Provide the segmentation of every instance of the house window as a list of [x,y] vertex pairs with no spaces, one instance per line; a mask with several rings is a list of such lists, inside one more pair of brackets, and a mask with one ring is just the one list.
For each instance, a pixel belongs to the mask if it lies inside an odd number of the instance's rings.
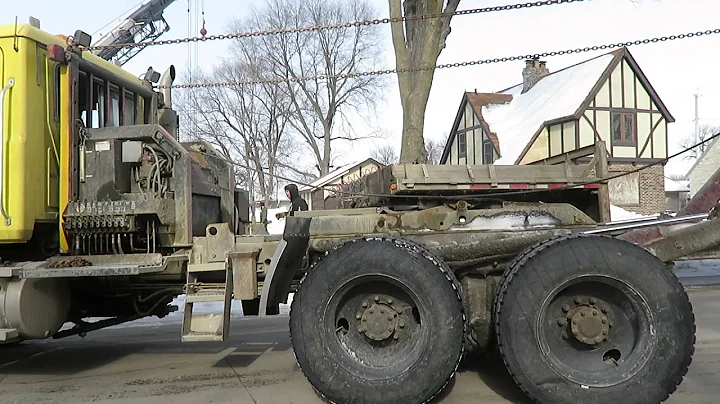
[[465,158],[467,154],[466,132],[462,132],[457,134],[458,150],[458,157],[461,158]]
[[492,164],[493,162],[493,145],[491,141],[487,140],[486,139],[483,143],[483,164]]
[[636,122],[634,113],[612,113],[612,123],[613,145],[617,145],[636,146]]

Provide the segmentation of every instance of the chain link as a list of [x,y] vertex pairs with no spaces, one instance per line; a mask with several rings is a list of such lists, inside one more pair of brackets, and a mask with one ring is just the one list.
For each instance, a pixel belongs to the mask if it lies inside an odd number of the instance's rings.
[[[305,76],[290,78],[277,78],[257,80],[201,83],[179,84],[170,86],[174,88],[187,88],[220,87],[292,82],[335,79],[352,78],[400,73],[408,73],[450,68],[482,65],[515,61],[552,56],[556,56],[619,48],[635,45],[641,45],[711,35],[720,34],[720,28],[716,29],[638,40],[600,45],[534,54],[530,54],[507,57],[460,62],[436,65],[426,67],[407,69],[391,69],[330,75]],[[160,86],[157,88],[165,88],[168,86]]]
[[318,25],[295,28],[225,34],[154,41],[149,41],[130,43],[123,43],[99,46],[90,46],[88,50],[99,50],[129,48],[200,42],[257,37],[308,32],[313,31],[360,27],[398,22],[422,20],[449,17],[457,15],[468,15],[511,10],[588,1],[590,0],[548,0],[534,2],[470,9],[444,13],[436,13],[405,17],[388,18],[365,20],[343,23],[324,25]]

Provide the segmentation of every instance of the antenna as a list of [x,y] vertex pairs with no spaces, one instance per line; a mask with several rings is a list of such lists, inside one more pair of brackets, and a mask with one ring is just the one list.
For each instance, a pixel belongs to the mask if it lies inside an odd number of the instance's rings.
[[19,52],[18,41],[18,16],[16,16],[15,19],[14,36],[13,45],[13,49],[17,52]]

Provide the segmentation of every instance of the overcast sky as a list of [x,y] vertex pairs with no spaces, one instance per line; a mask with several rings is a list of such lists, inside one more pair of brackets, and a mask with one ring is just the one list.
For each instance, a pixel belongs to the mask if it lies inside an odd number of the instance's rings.
[[[452,32],[438,63],[447,63],[536,53],[720,28],[717,18],[720,2],[713,0],[642,0],[638,5],[629,0],[591,0],[579,3],[456,17],[452,21]],[[631,52],[677,121],[669,126],[670,152],[679,151],[678,141],[694,131],[694,93],[700,93],[700,123],[720,125],[720,55],[720,34],[712,36],[630,47]],[[440,138],[448,134],[464,91],[492,92],[520,83],[523,61],[500,64],[437,70],[426,116],[425,137]],[[3,23],[12,23],[16,14],[22,22],[30,15],[39,18],[43,29],[53,33],[71,34],[75,29],[81,29],[98,37],[115,18],[140,4],[138,0],[111,1],[81,0],[62,2],[44,0],[6,1],[3,5]],[[187,65],[189,46],[185,44],[148,48],[123,67],[139,75],[150,66],[163,71],[171,62],[182,72]],[[243,17],[251,6],[263,3],[256,0],[204,0],[205,17],[208,34],[225,33],[230,20]],[[399,150],[402,119],[396,82],[394,77],[377,121],[390,135],[388,141]],[[172,30],[161,39],[200,35],[188,21],[188,0],[177,0],[164,14]],[[225,40],[198,44],[199,68],[211,69],[216,60],[224,54],[228,44]],[[551,72],[604,52],[590,53],[546,58]],[[340,153],[336,165],[362,157],[357,150],[370,151],[372,141],[352,149],[346,144],[338,144]],[[524,0],[461,0],[460,9],[516,3]],[[379,40],[387,45],[387,67],[395,67],[389,28],[386,24]],[[678,158],[666,167],[666,173],[684,173],[690,164]],[[380,18],[388,15],[387,0],[371,0]],[[193,5],[202,5],[203,0],[190,0]]]

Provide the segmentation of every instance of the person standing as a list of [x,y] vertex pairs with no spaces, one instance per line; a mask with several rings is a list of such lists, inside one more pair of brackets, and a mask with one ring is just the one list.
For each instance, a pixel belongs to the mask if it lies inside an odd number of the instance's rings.
[[298,188],[295,184],[287,184],[284,188],[286,195],[291,201],[291,205],[289,211],[286,213],[280,213],[276,215],[278,219],[282,217],[289,216],[294,216],[294,212],[301,211],[307,211],[309,210],[307,202],[301,197]]

